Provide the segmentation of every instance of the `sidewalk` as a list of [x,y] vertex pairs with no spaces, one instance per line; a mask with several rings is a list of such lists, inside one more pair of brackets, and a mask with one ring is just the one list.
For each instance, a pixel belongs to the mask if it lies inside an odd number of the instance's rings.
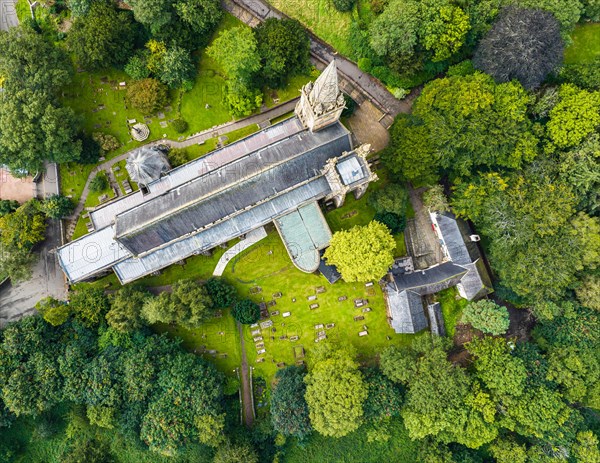
[[231,259],[243,251],[268,236],[264,227],[260,227],[260,228],[253,230],[247,234],[245,239],[239,242],[227,250],[220,258],[213,272],[213,276],[221,276]]

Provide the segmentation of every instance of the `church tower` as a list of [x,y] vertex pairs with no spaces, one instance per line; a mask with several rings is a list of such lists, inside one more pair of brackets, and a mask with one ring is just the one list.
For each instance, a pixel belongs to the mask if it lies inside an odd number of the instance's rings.
[[334,59],[327,67],[314,83],[310,82],[302,87],[300,100],[296,106],[295,112],[305,127],[315,132],[332,124],[338,121],[342,112],[345,107],[345,103],[343,94],[339,88],[338,82],[337,67]]

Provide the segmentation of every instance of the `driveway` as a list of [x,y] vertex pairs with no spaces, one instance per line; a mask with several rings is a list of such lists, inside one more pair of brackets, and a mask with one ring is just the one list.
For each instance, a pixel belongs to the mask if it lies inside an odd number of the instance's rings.
[[33,250],[39,257],[32,270],[33,274],[31,280],[13,285],[10,281],[0,286],[0,326],[33,313],[35,304],[41,299],[50,296],[60,299],[66,299],[66,288],[64,275],[59,265],[55,250],[61,243],[61,226],[59,220],[50,220],[47,227],[46,240],[38,247]]
[[15,7],[16,0],[0,0],[0,30],[7,31],[9,28],[18,26],[19,23],[17,17]]

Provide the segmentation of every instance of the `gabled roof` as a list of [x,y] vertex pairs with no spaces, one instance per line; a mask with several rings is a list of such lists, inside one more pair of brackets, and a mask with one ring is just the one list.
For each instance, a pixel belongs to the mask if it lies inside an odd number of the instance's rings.
[[476,244],[470,239],[470,235],[467,224],[463,221],[458,219],[451,213],[446,212],[442,213],[436,213],[435,216],[439,232],[446,247],[451,261],[459,265],[463,265],[471,263],[479,258],[480,254]]
[[393,290],[385,292],[388,301],[390,320],[390,324],[397,333],[403,333],[414,334],[428,327],[428,323],[424,313],[423,302],[422,297],[418,294],[412,291],[403,291],[399,292]]
[[341,124],[337,123],[315,133],[302,132],[200,176],[189,182],[158,197],[154,198],[118,215],[116,219],[116,238],[135,255],[139,255],[199,231],[217,222],[296,187],[321,175],[321,170],[329,158],[351,150],[350,134]]
[[446,262],[424,270],[417,270],[411,273],[391,273],[392,279],[396,291],[410,290],[421,295],[433,294],[440,291],[456,285],[468,271],[462,266],[456,265],[451,262]]

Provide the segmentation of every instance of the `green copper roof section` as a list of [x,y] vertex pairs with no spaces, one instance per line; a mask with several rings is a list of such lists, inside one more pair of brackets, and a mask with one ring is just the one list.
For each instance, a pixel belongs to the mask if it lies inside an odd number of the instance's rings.
[[320,256],[319,251],[329,245],[332,235],[328,225],[316,201],[312,202],[296,210],[277,219],[275,223],[290,256],[297,267],[304,272],[311,273],[317,270],[320,260]]

